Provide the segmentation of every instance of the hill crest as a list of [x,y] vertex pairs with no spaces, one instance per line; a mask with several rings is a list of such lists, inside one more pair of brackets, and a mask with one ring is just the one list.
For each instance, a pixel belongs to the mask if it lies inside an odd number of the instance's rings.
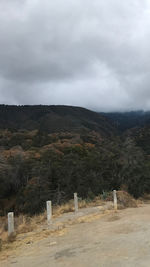
[[5,105],[0,105],[0,129],[12,129],[19,130],[23,129],[28,130],[32,130],[37,129],[43,131],[50,132],[48,133],[67,131],[90,130],[99,131],[102,135],[106,135],[110,136],[114,132],[114,128],[110,120],[104,116],[93,111],[84,108],[71,106],[53,105],[49,106],[43,105],[39,105],[31,106],[27,105],[23,106]]

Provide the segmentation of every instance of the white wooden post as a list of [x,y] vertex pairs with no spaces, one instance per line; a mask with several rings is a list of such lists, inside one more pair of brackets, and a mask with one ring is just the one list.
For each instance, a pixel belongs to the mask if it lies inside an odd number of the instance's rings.
[[14,231],[14,213],[13,212],[9,212],[8,215],[8,235],[12,234]]
[[74,200],[75,212],[78,212],[78,198],[77,193],[74,193]]
[[113,190],[113,194],[114,204],[114,209],[117,210],[117,195],[116,190]]
[[52,202],[51,201],[47,201],[46,203],[47,215],[47,221],[49,225],[51,223],[52,213]]

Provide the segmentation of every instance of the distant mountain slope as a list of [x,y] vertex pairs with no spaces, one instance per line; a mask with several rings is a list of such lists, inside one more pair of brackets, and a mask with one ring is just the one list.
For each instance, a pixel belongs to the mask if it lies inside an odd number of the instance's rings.
[[42,131],[50,132],[50,133],[62,131],[69,131],[83,129],[92,130],[100,132],[104,135],[110,135],[114,132],[114,128],[110,120],[103,116],[95,112],[82,108],[78,107],[66,106],[45,106],[41,105],[37,106],[18,106],[0,105],[0,129],[7,129],[7,128],[16,130],[23,129],[31,130],[38,129]]
[[129,136],[134,140],[136,145],[141,148],[142,148],[145,153],[149,155],[150,155],[150,111],[145,112],[143,111],[134,111],[130,112],[126,112],[122,113],[117,112],[113,113],[101,113],[101,114],[110,119],[120,134],[125,133],[125,136]]
[[150,155],[150,124],[147,124],[146,126],[139,128],[135,128],[131,129],[126,132],[127,135],[133,138],[137,146],[142,148],[147,155]]
[[[104,115],[83,108],[67,106],[10,106],[0,105],[0,215],[6,215],[10,210],[15,211],[15,215],[21,213],[36,214],[45,209],[45,202],[50,198],[54,204],[60,204],[71,199],[74,192],[78,192],[79,197],[89,199],[114,189],[118,190],[122,188],[127,188],[128,192],[138,197],[145,193],[150,193],[150,131],[148,127],[141,128],[135,127],[119,135],[112,123],[117,124],[115,119],[111,122],[109,114],[107,119]],[[135,121],[133,120],[132,125],[127,121],[121,119],[122,114],[117,117],[121,125],[127,128],[131,127]],[[148,123],[148,116],[146,120]]]
[[129,112],[124,112],[104,113],[99,113],[110,119],[116,128],[121,132],[122,132],[128,129],[136,127],[143,127],[148,124],[150,124],[150,111],[146,112],[142,111],[133,111]]

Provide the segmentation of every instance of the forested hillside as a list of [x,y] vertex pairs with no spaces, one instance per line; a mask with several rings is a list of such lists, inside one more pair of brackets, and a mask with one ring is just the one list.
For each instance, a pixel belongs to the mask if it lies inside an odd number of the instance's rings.
[[114,127],[109,119],[104,116],[92,111],[82,108],[78,107],[66,106],[41,106],[43,105],[35,106],[16,106],[0,105],[0,129],[10,129],[11,131],[20,130],[32,130],[36,129],[40,131],[50,133],[64,131],[75,131],[83,129],[84,130],[94,130],[99,132],[103,135],[111,136],[114,131]]
[[139,128],[143,127],[148,124],[150,124],[150,112],[138,111],[133,111],[129,112],[122,112],[104,113],[100,113],[111,120],[113,124],[118,130],[121,133],[126,130],[131,129],[129,128],[139,127]]
[[0,106],[0,216],[11,210],[15,210],[16,213],[26,213],[33,214],[41,212],[45,205],[46,199],[51,199],[55,205],[69,200],[72,196],[74,192],[78,192],[79,196],[83,198],[92,198],[96,195],[115,189],[123,188],[127,190],[137,198],[146,192],[150,192],[150,144],[149,140],[150,132],[149,124],[143,128],[139,128],[130,129],[125,132],[117,134],[117,131],[112,124],[111,120],[94,112],[82,108],[59,106],[3,106]]

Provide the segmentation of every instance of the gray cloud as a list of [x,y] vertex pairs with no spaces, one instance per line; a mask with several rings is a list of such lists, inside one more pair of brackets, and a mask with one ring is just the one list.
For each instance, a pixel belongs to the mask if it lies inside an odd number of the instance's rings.
[[82,0],[57,0],[53,1],[45,0],[0,0],[0,102],[12,104],[62,104],[82,106],[96,110],[113,110],[150,109],[150,63],[149,59],[150,53],[150,2],[147,0],[129,0],[125,1],[115,0],[100,1]]

